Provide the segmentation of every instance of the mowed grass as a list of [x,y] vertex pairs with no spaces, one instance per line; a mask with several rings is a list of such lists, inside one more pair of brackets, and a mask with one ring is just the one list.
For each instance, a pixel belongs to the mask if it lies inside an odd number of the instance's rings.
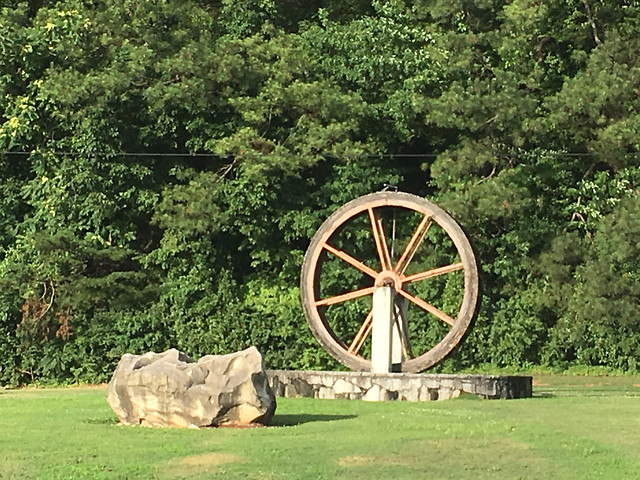
[[273,428],[180,430],[117,426],[117,421],[104,399],[105,388],[0,390],[0,479],[187,479],[431,479],[640,479],[640,377],[585,377],[535,376],[534,398],[519,400],[483,400],[467,396],[451,401],[418,403],[293,399],[279,399]]

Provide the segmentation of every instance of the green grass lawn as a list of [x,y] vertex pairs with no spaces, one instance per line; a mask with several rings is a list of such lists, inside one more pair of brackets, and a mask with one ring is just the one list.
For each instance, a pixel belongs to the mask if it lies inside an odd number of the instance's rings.
[[213,478],[236,479],[433,479],[640,479],[640,377],[593,377],[535,376],[534,398],[519,400],[482,400],[468,396],[449,401],[418,403],[367,403],[362,401],[279,399],[273,428],[181,430],[119,427],[104,398],[105,388],[0,390],[0,479],[91,479],[110,478],[126,479]]

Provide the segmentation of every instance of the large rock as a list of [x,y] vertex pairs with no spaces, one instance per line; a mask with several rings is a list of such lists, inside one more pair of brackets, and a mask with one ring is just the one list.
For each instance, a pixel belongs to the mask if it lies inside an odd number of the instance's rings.
[[108,386],[107,401],[122,424],[161,427],[201,427],[229,425],[269,424],[276,407],[275,398],[269,386],[267,376],[263,367],[261,355],[254,346],[243,351],[227,355],[210,355],[201,358],[196,362],[175,348],[159,354],[151,352],[144,355],[123,355]]

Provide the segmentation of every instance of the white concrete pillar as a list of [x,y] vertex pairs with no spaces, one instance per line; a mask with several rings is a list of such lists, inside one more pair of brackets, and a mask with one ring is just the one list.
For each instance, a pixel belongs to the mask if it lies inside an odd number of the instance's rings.
[[373,294],[372,357],[372,372],[379,373],[389,373],[391,370],[392,358],[392,339],[393,323],[395,304],[395,292],[392,287],[384,286],[376,288]]

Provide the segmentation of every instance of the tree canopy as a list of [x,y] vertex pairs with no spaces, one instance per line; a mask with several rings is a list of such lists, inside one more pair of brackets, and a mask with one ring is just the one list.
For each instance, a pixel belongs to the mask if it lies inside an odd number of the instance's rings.
[[299,302],[298,278],[304,252],[316,228],[339,205],[389,184],[429,198],[447,209],[466,229],[482,263],[483,305],[469,338],[441,368],[595,365],[637,372],[640,349],[640,1],[552,0],[544,2],[489,0],[325,0],[35,1],[1,0],[0,13],[0,383],[16,384],[33,381],[102,381],[123,353],[177,347],[192,355],[223,353],[256,344],[272,368],[337,368],[308,332]]

